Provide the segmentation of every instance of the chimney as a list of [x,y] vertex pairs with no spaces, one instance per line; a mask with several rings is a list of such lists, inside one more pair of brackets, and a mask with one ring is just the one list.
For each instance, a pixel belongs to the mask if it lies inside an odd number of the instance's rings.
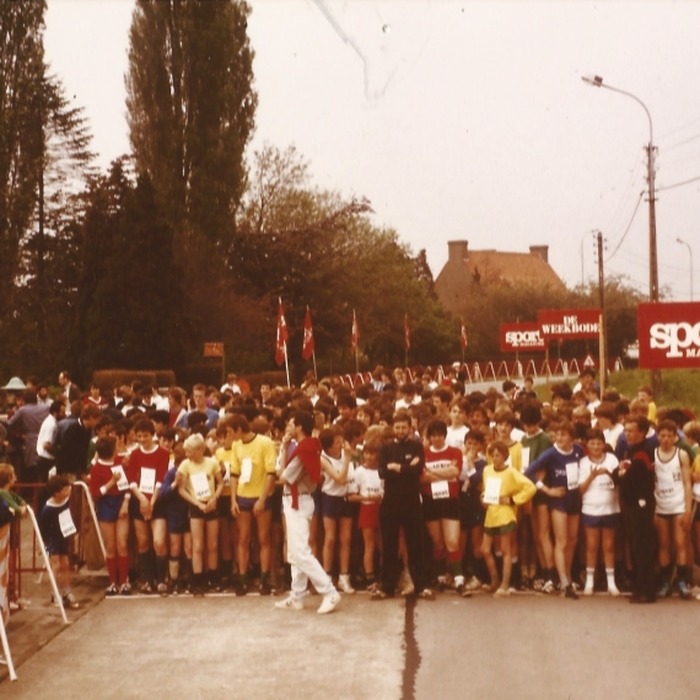
[[546,263],[548,263],[548,245],[531,245],[529,248],[531,254],[539,257]]
[[462,264],[468,260],[468,241],[464,240],[465,241],[448,241],[448,263],[457,263]]

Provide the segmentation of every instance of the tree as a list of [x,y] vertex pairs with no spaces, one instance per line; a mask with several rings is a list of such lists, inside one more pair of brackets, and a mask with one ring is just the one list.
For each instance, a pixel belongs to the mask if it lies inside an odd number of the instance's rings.
[[181,270],[174,261],[173,233],[161,211],[154,189],[146,176],[140,176],[135,184],[130,179],[125,161],[119,160],[113,163],[108,175],[95,181],[88,196],[89,204],[81,231],[82,249],[80,293],[72,346],[73,356],[79,359],[79,369],[83,374],[101,368],[115,367],[146,369],[181,367],[188,329],[181,313],[184,299]]
[[233,231],[235,212],[245,188],[244,150],[253,129],[257,97],[252,87],[252,52],[246,32],[249,9],[246,3],[238,0],[139,0],[134,12],[130,34],[129,67],[126,80],[128,119],[136,171],[149,176],[176,236],[176,242],[181,261],[189,260],[203,245],[214,246],[220,254],[228,249]]
[[21,239],[31,218],[34,207],[38,169],[37,164],[41,156],[41,130],[33,109],[40,91],[44,72],[43,51],[43,37],[45,1],[0,2],[0,329],[6,338],[12,337],[13,331],[10,326],[15,299],[15,282],[18,272]]

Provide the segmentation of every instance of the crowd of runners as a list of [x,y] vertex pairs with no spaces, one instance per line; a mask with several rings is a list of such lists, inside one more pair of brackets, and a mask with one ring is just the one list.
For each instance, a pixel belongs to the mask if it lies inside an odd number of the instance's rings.
[[[467,598],[480,591],[499,597],[526,590],[573,599],[603,591],[642,604],[676,593],[683,599],[700,598],[692,579],[694,562],[700,562],[700,456],[700,425],[688,410],[657,408],[648,386],[629,398],[608,390],[601,398],[593,371],[584,371],[573,388],[567,383],[549,384],[545,401],[538,398],[528,377],[522,388],[505,381],[500,391],[470,392],[457,370],[440,382],[428,373],[411,383],[403,371],[375,371],[372,381],[352,387],[337,380],[308,378],[299,389],[264,384],[252,392],[241,390],[234,375],[221,387],[194,386],[189,394],[175,386],[164,392],[137,385],[106,390],[96,385],[82,396],[62,372],[62,396],[26,413],[45,416],[36,431],[34,460],[0,464],[0,520],[22,513],[22,499],[13,486],[17,480],[42,483],[40,526],[67,605],[79,606],[71,588],[73,543],[76,534],[74,479],[88,481],[107,554],[108,596],[142,594],[173,595],[231,590],[237,595],[291,592],[276,607],[299,609],[309,588],[323,595],[320,612],[331,612],[345,595],[364,589],[373,601],[408,594],[431,600],[437,592]],[[40,406],[35,388],[25,388],[7,429],[27,439],[22,408]]]

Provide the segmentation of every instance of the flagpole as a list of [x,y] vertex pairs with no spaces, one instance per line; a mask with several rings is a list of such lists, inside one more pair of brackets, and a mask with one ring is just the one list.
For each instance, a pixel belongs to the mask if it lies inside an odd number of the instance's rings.
[[315,379],[318,379],[317,367],[316,362],[316,358],[315,349],[312,354],[313,363],[314,371],[314,375]]
[[288,360],[287,343],[285,340],[284,345],[284,353],[286,373],[287,384],[288,388],[291,388],[290,379],[289,365]]

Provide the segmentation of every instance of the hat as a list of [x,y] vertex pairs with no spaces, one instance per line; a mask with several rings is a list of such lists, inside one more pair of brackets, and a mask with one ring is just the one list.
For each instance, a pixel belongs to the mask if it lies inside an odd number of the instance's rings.
[[2,389],[14,391],[19,391],[23,390],[27,388],[23,381],[18,377],[12,377],[6,386],[2,387]]

